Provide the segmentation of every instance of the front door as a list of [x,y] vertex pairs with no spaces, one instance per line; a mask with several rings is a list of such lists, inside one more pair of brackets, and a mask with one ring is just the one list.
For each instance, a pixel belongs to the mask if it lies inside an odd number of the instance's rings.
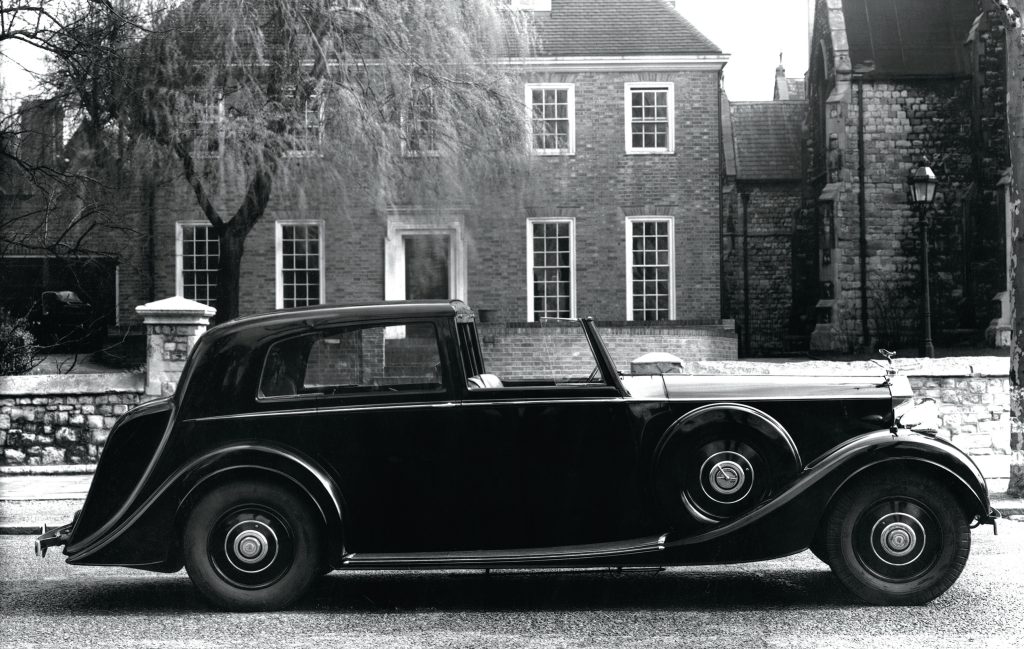
[[448,299],[452,297],[451,253],[451,237],[447,234],[407,234],[402,237],[403,241],[405,262],[405,300],[429,299]]

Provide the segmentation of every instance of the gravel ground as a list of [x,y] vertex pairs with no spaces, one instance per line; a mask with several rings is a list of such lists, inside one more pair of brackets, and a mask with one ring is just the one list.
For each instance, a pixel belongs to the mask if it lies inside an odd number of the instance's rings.
[[675,568],[662,572],[498,572],[487,575],[478,571],[332,573],[292,610],[269,614],[227,614],[209,609],[184,574],[161,575],[116,568],[67,566],[58,555],[35,560],[26,536],[0,538],[0,647],[246,647],[334,646],[349,649],[388,647],[476,647],[495,649],[527,647],[622,648],[735,646],[872,648],[877,647],[1020,647],[1024,602],[1024,523],[1003,522],[996,537],[988,527],[975,531],[969,565],[950,592],[922,607],[872,607],[853,599],[810,552],[774,561],[732,566]]

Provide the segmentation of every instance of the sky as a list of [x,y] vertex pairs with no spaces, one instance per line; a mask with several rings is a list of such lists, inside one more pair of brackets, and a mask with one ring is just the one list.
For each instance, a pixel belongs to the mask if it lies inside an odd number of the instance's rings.
[[[676,0],[677,10],[730,57],[724,71],[726,92],[732,101],[771,100],[776,66],[781,51],[787,77],[802,77],[807,67],[809,0],[732,0],[725,2],[702,0]],[[0,74],[4,79],[7,96],[32,92],[32,77],[24,70],[43,71],[43,64],[32,50],[8,40],[0,57]]]

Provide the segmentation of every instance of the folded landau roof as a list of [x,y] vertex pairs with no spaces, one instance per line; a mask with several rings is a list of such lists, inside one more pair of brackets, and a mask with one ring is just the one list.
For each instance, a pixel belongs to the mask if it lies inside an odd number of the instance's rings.
[[535,12],[533,18],[537,36],[536,56],[618,56],[643,55],[721,54],[720,49],[663,0],[551,0],[551,12]]

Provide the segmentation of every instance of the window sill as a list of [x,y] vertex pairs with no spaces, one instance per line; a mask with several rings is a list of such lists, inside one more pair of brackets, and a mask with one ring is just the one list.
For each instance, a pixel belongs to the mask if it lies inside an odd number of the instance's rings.
[[625,149],[625,155],[673,155],[675,154],[674,150],[660,149]]

